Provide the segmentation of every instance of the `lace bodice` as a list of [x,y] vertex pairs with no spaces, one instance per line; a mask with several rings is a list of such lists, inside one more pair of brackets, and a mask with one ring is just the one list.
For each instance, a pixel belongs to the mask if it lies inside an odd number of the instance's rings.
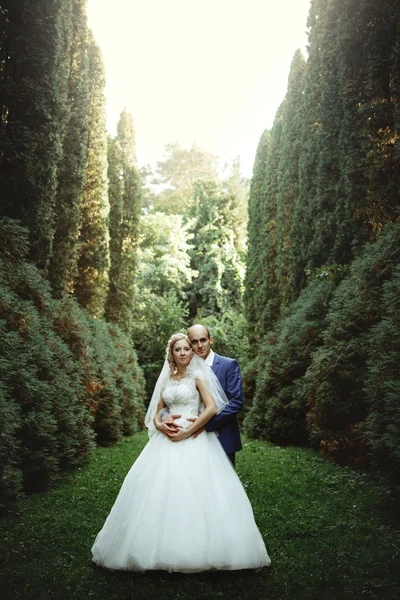
[[186,417],[197,417],[199,412],[200,402],[200,395],[196,387],[195,380],[193,376],[188,375],[179,381],[176,381],[170,378],[163,392],[162,396],[166,405],[171,413],[180,414]]

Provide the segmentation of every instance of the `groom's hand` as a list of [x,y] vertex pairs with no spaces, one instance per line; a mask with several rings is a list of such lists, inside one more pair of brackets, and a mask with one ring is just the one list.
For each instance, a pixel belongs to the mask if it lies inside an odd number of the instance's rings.
[[157,429],[161,432],[168,436],[168,435],[172,433],[176,433],[178,430],[182,428],[182,426],[175,424],[174,419],[180,418],[182,416],[180,415],[171,415],[166,419],[161,421]]
[[[203,426],[193,434],[192,435],[191,437],[195,438],[194,439],[204,431],[205,431],[205,426]],[[194,422],[198,419],[194,418],[187,418],[188,421]]]
[[182,427],[180,426],[175,425],[174,420],[179,418],[183,415],[172,414],[174,415],[167,414],[169,415],[162,416],[161,421],[162,422],[173,424],[177,427]]

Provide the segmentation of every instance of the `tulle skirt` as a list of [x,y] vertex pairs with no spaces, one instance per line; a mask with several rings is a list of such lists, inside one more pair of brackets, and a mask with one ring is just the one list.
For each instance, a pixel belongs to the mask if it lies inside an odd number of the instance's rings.
[[261,535],[255,523],[252,508],[240,480],[221,446],[215,433],[202,433],[196,439],[192,437],[180,442],[171,442],[164,434],[157,432],[152,437],[126,476],[117,498],[103,527],[97,536],[92,549],[93,561],[98,565],[112,569],[137,571],[156,570],[176,571],[189,573],[207,570],[230,570],[256,568],[270,565],[270,561]]

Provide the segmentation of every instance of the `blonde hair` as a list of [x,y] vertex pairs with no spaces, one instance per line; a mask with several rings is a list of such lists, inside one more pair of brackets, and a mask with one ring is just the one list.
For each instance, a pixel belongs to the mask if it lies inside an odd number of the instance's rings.
[[168,341],[166,352],[166,359],[169,365],[171,373],[172,374],[176,373],[177,369],[176,364],[172,355],[173,348],[176,342],[182,339],[186,340],[192,350],[192,345],[187,335],[179,332],[172,335]]

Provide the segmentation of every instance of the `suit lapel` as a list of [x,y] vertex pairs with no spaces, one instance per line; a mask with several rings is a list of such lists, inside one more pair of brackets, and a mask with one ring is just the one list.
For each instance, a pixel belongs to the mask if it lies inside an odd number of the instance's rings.
[[215,354],[213,364],[211,368],[216,376],[224,391],[226,395],[227,393],[225,378],[225,371],[223,367],[223,361],[219,360],[222,358],[217,354]]
[[211,367],[214,373],[217,375],[218,369],[219,367],[220,357],[219,355],[215,353],[215,354],[213,362],[212,367]]

